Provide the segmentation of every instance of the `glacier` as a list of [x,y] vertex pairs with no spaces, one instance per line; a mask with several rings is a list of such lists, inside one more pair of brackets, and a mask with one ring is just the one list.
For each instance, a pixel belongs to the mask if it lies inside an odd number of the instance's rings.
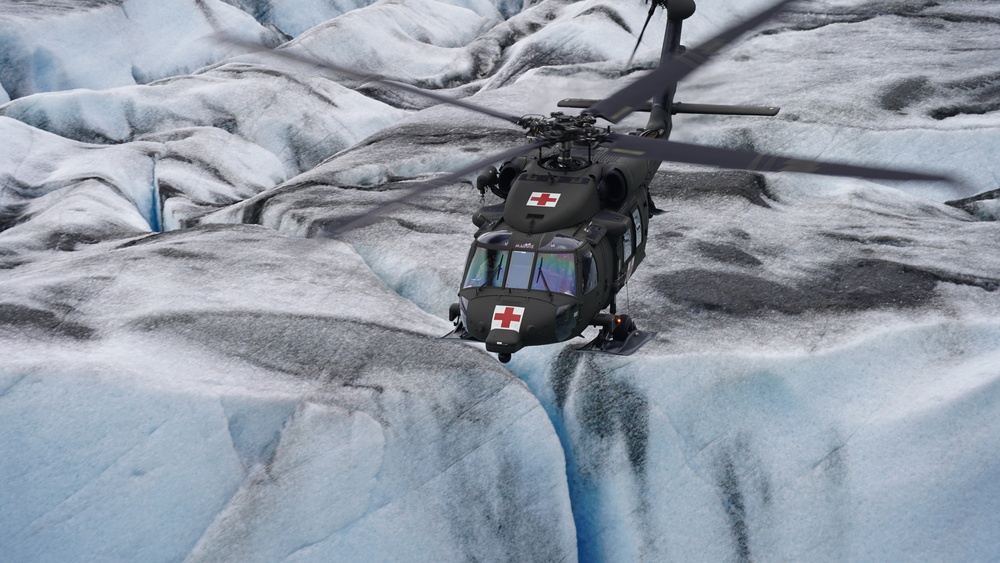
[[[1000,22],[989,3],[974,1],[829,0],[800,2],[732,45],[679,85],[678,101],[782,106],[777,118],[677,115],[674,140],[953,175],[954,184],[881,182],[663,166],[650,189],[662,213],[650,222],[648,256],[618,303],[658,338],[629,358],[577,353],[578,342],[522,350],[505,366],[476,345],[441,342],[474,228],[469,217],[482,203],[467,178],[385,211],[374,223],[329,239],[338,226],[431,178],[523,142],[522,133],[499,121],[245,47],[252,41],[520,115],[551,112],[561,97],[604,97],[655,65],[665,19],[658,11],[630,68],[624,68],[649,6],[637,0],[269,0],[90,0],[5,3],[0,10],[0,405],[0,553],[10,561],[511,561],[996,560],[1000,555],[995,523],[1000,507],[1000,310],[999,163]],[[703,1],[685,27],[684,43],[695,44],[771,2]],[[617,128],[625,131],[645,121],[635,114]]]

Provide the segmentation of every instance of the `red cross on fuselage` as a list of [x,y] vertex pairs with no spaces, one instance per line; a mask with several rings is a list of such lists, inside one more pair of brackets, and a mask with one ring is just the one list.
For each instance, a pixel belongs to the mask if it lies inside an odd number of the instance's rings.
[[501,321],[501,328],[508,329],[510,328],[512,322],[520,322],[523,315],[516,315],[513,307],[507,307],[501,312],[495,312],[494,317],[494,321]]
[[532,202],[539,206],[546,206],[551,203],[555,203],[558,201],[558,197],[548,193],[542,193],[528,199]]

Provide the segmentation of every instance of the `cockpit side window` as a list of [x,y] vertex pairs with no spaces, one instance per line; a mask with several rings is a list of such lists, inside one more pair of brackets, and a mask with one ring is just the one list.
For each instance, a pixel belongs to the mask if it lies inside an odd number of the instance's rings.
[[581,272],[583,279],[584,293],[589,293],[596,288],[598,279],[597,264],[592,252],[588,251],[582,256],[582,268]]
[[502,287],[505,273],[508,264],[507,251],[481,247],[477,247],[471,261],[462,288],[473,287]]
[[548,291],[567,294],[572,296],[576,296],[576,280],[575,255],[570,253],[539,253],[532,275],[531,289],[535,290]]

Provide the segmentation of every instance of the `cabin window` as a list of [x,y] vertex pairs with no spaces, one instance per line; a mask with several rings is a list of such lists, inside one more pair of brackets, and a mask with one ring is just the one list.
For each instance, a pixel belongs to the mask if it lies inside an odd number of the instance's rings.
[[583,281],[584,293],[589,293],[597,287],[598,277],[597,264],[591,251],[587,251],[582,258],[582,270],[581,270]]
[[633,228],[629,220],[630,228],[626,229],[622,236],[622,245],[621,249],[622,259],[622,263],[626,263],[632,255],[633,251]]
[[539,253],[532,275],[531,289],[566,294],[576,296],[576,280],[575,255],[571,253]]
[[507,251],[478,247],[475,251],[469,267],[463,287],[502,287],[504,279],[505,270],[507,266]]
[[632,216],[635,227],[635,244],[637,249],[642,243],[643,237],[643,230],[642,225],[640,208],[636,207],[632,212]]
[[507,281],[505,287],[516,289],[528,289],[532,271],[532,262],[534,258],[534,253],[529,251],[512,251]]

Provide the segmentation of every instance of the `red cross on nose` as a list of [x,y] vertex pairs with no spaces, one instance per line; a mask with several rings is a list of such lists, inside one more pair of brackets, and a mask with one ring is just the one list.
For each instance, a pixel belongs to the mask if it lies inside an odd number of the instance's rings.
[[550,205],[554,207],[559,198],[559,194],[541,193],[533,193],[529,200],[533,204],[542,207],[549,207]]
[[494,315],[494,321],[499,321],[501,324],[501,328],[507,329],[511,328],[511,322],[521,322],[522,315],[516,314],[514,307],[507,307],[502,311],[496,311]]

